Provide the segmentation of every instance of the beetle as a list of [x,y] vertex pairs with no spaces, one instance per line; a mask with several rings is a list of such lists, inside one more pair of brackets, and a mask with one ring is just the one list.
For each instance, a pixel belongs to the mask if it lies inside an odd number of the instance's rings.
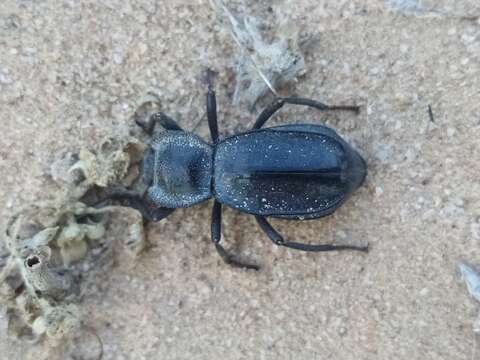
[[154,136],[144,154],[141,166],[141,176],[148,190],[142,195],[126,189],[112,191],[108,198],[139,210],[147,221],[158,221],[168,216],[177,208],[187,208],[209,199],[214,198],[211,225],[211,239],[222,259],[230,265],[257,270],[257,265],[243,263],[227,252],[221,244],[221,214],[223,205],[254,216],[259,226],[274,244],[298,250],[317,252],[340,250],[368,251],[368,246],[299,243],[285,240],[267,221],[267,217],[298,220],[315,219],[332,214],[364,182],[367,172],[366,163],[359,153],[355,150],[332,129],[323,125],[309,124],[293,124],[264,128],[265,123],[286,104],[301,105],[321,110],[345,110],[359,113],[359,106],[329,106],[311,99],[296,97],[278,97],[261,112],[251,130],[221,139],[218,132],[216,97],[210,80],[206,97],[207,116],[212,143],[208,144],[195,134],[184,130],[171,118],[163,112],[154,113],[147,121],[135,120],[146,133],[152,135],[157,124],[166,130]]

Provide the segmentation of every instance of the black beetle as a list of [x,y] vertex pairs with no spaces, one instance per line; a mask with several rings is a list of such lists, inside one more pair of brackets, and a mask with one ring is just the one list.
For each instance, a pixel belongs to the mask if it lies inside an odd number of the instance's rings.
[[359,106],[329,106],[310,99],[296,97],[278,98],[262,111],[251,130],[218,140],[216,98],[210,80],[206,102],[208,121],[213,145],[208,144],[196,135],[182,130],[176,122],[162,112],[151,116],[147,122],[136,121],[151,136],[157,123],[166,130],[153,138],[144,155],[142,166],[142,177],[148,188],[144,196],[128,190],[117,190],[112,192],[108,198],[138,209],[146,220],[159,221],[173,212],[175,208],[189,207],[213,197],[214,201],[211,228],[211,238],[217,250],[225,262],[235,266],[258,269],[256,265],[243,264],[229,255],[221,245],[221,208],[222,204],[246,213],[254,215],[260,227],[275,244],[303,251],[368,250],[368,246],[331,245],[327,244],[309,244],[287,241],[267,222],[266,217],[303,220],[319,218],[332,214],[364,181],[367,171],[366,164],[362,157],[333,130],[322,125],[304,124],[293,124],[268,128],[262,128],[269,118],[285,104],[303,105],[322,110],[346,110],[358,113]]

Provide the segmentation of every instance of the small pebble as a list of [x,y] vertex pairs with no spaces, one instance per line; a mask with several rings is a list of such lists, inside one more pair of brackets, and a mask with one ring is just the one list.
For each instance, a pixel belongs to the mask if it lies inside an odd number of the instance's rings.
[[471,296],[475,299],[480,302],[480,275],[474,267],[465,263],[460,263],[457,268],[460,275],[461,280],[465,282],[468,291]]

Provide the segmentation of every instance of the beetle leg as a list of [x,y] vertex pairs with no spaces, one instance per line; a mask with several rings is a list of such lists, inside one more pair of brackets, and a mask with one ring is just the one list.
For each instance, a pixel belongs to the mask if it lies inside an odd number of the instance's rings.
[[215,92],[213,89],[213,78],[214,74],[212,70],[208,69],[207,72],[208,91],[206,97],[206,101],[207,115],[210,132],[212,140],[214,144],[218,141],[218,125],[217,118],[216,97]]
[[256,121],[252,129],[260,129],[266,122],[268,120],[281,108],[282,108],[285,103],[282,98],[277,98],[261,112]]
[[140,212],[144,220],[149,221],[157,222],[170,215],[175,209],[171,208],[157,207],[147,199],[136,192],[124,189],[117,189],[110,193],[106,198],[93,206],[97,208],[106,206],[111,201],[119,202],[122,206],[134,208]]
[[215,200],[212,212],[211,234],[211,238],[219,255],[220,255],[224,262],[232,266],[242,268],[250,269],[259,270],[259,266],[252,264],[248,264],[240,262],[234,259],[232,255],[228,254],[224,247],[220,245],[221,237],[221,204]]
[[307,106],[315,108],[322,111],[331,110],[341,110],[352,111],[358,114],[360,109],[358,106],[352,106],[334,105],[330,106],[311,99],[304,98],[298,97],[287,97],[283,98],[277,98],[268,106],[261,112],[256,121],[252,129],[259,129],[280,109],[286,104],[290,104]]
[[368,245],[364,246],[342,245],[320,244],[309,244],[293,242],[286,241],[270,224],[265,217],[259,216],[255,216],[256,219],[260,227],[270,239],[274,244],[291,248],[298,250],[312,252],[334,251],[341,250],[355,250],[359,251],[368,252]]
[[135,119],[136,124],[142,128],[148,135],[152,135],[156,124],[158,124],[166,130],[170,130],[183,131],[183,130],[176,122],[176,121],[171,118],[163,112],[158,112],[151,115],[148,121],[145,122],[138,119]]

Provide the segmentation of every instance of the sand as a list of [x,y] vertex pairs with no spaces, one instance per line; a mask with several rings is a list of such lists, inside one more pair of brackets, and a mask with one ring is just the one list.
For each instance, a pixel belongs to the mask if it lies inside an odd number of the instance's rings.
[[[300,121],[328,124],[350,141],[368,161],[368,181],[334,216],[309,222],[272,221],[287,238],[301,241],[370,244],[370,254],[349,252],[308,254],[275,247],[258,228],[253,218],[228,209],[224,210],[223,231],[226,247],[263,266],[259,272],[234,269],[223,264],[209,240],[211,202],[177,211],[166,220],[148,226],[148,234],[153,247],[139,258],[136,267],[126,266],[120,255],[113,268],[99,276],[82,301],[85,325],[95,330],[104,343],[104,359],[441,359],[452,360],[471,359],[474,342],[472,327],[479,305],[469,297],[464,286],[456,280],[455,267],[459,261],[480,262],[480,164],[480,24],[457,15],[480,13],[475,1],[441,1],[435,9],[448,15],[417,14],[390,7],[382,1],[282,1],[270,2],[276,16],[284,16],[316,37],[305,57],[307,72],[297,83],[282,89],[280,93],[301,95],[332,104],[360,104],[362,114],[326,114],[290,106],[270,124]],[[119,128],[132,127],[132,114],[149,92],[158,96],[164,109],[183,126],[207,138],[204,101],[206,87],[202,75],[207,66],[218,72],[216,82],[221,136],[248,129],[268,97],[252,112],[244,105],[232,106],[236,46],[207,1],[55,1],[3,0],[0,6],[0,204],[0,216],[3,226],[14,210],[59,191],[49,176],[50,165],[57,154],[97,144],[105,136],[118,134]],[[45,345],[32,345],[8,339],[2,328],[0,340],[2,359],[46,359]],[[434,122],[428,117],[428,104],[433,110]]]

